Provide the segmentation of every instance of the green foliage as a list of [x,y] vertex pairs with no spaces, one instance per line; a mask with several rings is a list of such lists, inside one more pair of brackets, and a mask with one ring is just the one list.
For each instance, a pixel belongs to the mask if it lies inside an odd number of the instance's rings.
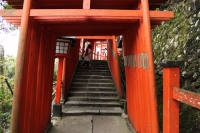
[[12,56],[7,56],[5,59],[5,64],[4,62],[5,66],[5,76],[9,82],[11,86],[11,88],[14,88],[14,82],[15,68],[16,58]]
[[9,57],[5,57],[4,61],[3,59],[0,60],[1,64],[1,68],[2,66],[3,68],[4,73],[1,73],[0,76],[0,132],[5,132],[9,130],[10,124],[11,113],[12,105],[12,95],[5,82],[5,79],[8,79],[12,89],[14,85],[14,78],[15,58],[11,56],[7,56]]
[[53,80],[54,83],[57,82],[57,78],[58,64],[58,59],[55,59],[54,67],[54,71]]
[[4,9],[13,9],[12,6],[6,3],[4,6]]
[[[195,92],[199,92],[200,82],[200,71],[199,67],[200,63],[200,30],[200,2],[193,0],[170,0],[166,3],[159,9],[162,10],[169,10],[175,12],[175,17],[169,21],[163,23],[159,26],[152,30],[152,34],[154,51],[155,60],[154,61],[155,65],[156,79],[157,90],[158,104],[160,126],[162,130],[162,108],[163,110],[162,103],[163,96],[162,87],[162,68],[158,63],[164,59],[171,60],[181,60],[185,62],[185,63],[181,70],[181,88],[183,88]],[[200,130],[200,111],[196,109],[185,104],[181,104],[180,109],[180,133],[198,133]]]

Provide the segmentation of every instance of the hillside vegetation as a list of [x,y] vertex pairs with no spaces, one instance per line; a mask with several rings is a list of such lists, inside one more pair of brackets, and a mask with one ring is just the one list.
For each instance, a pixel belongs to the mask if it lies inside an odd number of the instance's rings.
[[[154,61],[155,65],[156,79],[158,100],[159,104],[160,125],[162,128],[162,68],[158,63],[165,59],[172,60],[179,60],[184,61],[184,66],[181,67],[181,88],[195,92],[200,94],[200,0],[170,0],[161,6],[159,10],[167,10],[175,12],[175,18],[170,20],[171,21],[164,22],[159,26],[152,30],[152,36],[155,60]],[[184,104],[179,105],[181,109],[180,116],[180,133],[200,133],[200,110],[194,108]]]

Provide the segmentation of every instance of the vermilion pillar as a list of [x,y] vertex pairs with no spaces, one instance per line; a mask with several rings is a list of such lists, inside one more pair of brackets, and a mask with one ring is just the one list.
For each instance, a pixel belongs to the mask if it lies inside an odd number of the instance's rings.
[[22,109],[20,105],[21,105],[24,100],[22,95],[24,95],[23,92],[23,88],[22,88],[24,80],[23,78],[24,70],[24,63],[25,63],[24,59],[26,55],[25,56],[26,43],[28,24],[30,11],[31,1],[33,0],[24,0],[22,15],[20,32],[18,46],[18,50],[16,64],[15,77],[14,90],[13,103],[12,108],[11,127],[11,133],[19,133],[22,131],[22,127],[20,127],[21,122],[19,122],[24,120],[21,120],[20,111]]
[[35,107],[34,114],[31,114],[34,116],[34,120],[33,123],[37,123],[39,124],[35,125],[32,131],[35,132],[39,132],[39,128],[40,122],[38,122],[39,114],[40,96],[39,98],[40,94],[38,93],[40,92],[40,88],[39,88],[40,86],[38,81],[40,81],[40,79],[37,79],[41,76],[37,73],[40,73],[41,72],[41,68],[40,67],[42,66],[39,66],[40,62],[40,56],[41,52],[39,51],[41,51],[40,40],[42,37],[42,32],[40,24],[37,24],[36,29],[36,43],[35,43],[37,47],[35,54],[36,57],[37,55],[36,60],[37,60],[36,62],[38,63],[35,63],[35,67],[37,67],[36,78],[36,84],[34,85],[35,93],[36,93],[35,96],[35,105],[34,105]]
[[49,63],[50,69],[50,73],[49,80],[50,78],[49,83],[50,89],[49,94],[50,92],[49,96],[49,100],[46,100],[50,102],[47,102],[48,108],[49,108],[48,111],[47,116],[48,114],[48,121],[50,125],[51,121],[51,115],[52,101],[53,100],[52,97],[52,93],[53,83],[52,85],[53,81],[54,68],[55,54],[56,41],[56,37],[53,35],[52,34],[52,39],[49,41],[51,41],[50,45],[52,46],[51,50],[50,63],[49,61],[50,65]]
[[149,132],[153,133],[157,133],[159,132],[158,119],[157,108],[156,91],[155,81],[154,66],[153,48],[152,47],[151,29],[150,20],[149,2],[148,0],[141,0],[142,13],[143,17],[142,22],[140,21],[142,25],[143,29],[143,35],[144,42],[146,49],[142,49],[146,51],[143,51],[148,53],[148,57],[149,67],[147,72],[148,76],[151,76],[151,78],[148,78],[148,89],[145,91],[148,93],[149,99],[152,99],[149,102],[150,107],[151,107],[149,112],[150,114],[149,120],[150,118],[149,125],[151,122],[151,127],[148,127]]
[[66,58],[64,58],[63,63],[63,69],[62,82],[63,80],[62,87],[62,96],[61,96],[63,100],[65,97],[65,96],[66,84],[65,86],[66,82],[65,84],[66,78],[66,67],[67,63],[66,65],[67,61],[66,63]]
[[28,42],[30,46],[29,51],[27,54],[29,56],[27,56],[29,61],[28,62],[28,75],[26,79],[27,84],[26,91],[26,110],[25,114],[24,128],[23,132],[31,132],[36,125],[34,126],[32,123],[33,119],[34,121],[34,116],[31,114],[34,114],[35,108],[35,104],[36,90],[37,76],[37,66],[38,64],[36,50],[37,52],[38,44],[37,45],[35,41],[36,41],[36,28],[32,28],[35,27],[36,27],[36,21],[32,20],[30,20],[31,30],[28,31],[32,31],[30,33],[30,40],[27,41],[27,44]]
[[163,133],[179,133],[179,101],[174,100],[173,97],[173,88],[175,87],[180,88],[180,66],[183,65],[183,62],[179,61],[166,61],[161,64],[164,68],[163,69]]
[[60,102],[61,94],[61,86],[62,78],[63,64],[64,57],[59,57],[59,62],[58,67],[57,78],[56,91],[56,95],[55,104],[53,106],[53,116],[60,117],[61,117],[61,106]]
[[61,86],[62,78],[63,64],[64,57],[59,57],[59,61],[58,68],[57,77],[56,92],[56,99],[55,104],[60,104],[61,92]]
[[36,95],[36,108],[35,119],[36,117],[35,121],[39,122],[39,126],[36,126],[34,130],[36,132],[41,132],[42,130],[41,125],[42,121],[40,120],[41,112],[42,111],[41,108],[42,104],[41,106],[42,96],[42,86],[43,82],[42,77],[42,73],[44,70],[44,61],[43,54],[44,50],[43,39],[45,35],[45,27],[41,26],[43,27],[40,27],[40,36],[38,36],[38,41],[39,45],[38,50],[38,63],[37,78]]

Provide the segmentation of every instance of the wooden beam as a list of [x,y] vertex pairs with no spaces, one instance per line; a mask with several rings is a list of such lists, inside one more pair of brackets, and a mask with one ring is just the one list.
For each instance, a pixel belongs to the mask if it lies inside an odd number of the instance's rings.
[[58,30],[56,31],[61,30],[61,31],[66,30],[76,30],[74,29],[83,30],[88,30],[86,29],[90,30],[94,29],[95,30],[102,30],[117,29],[127,29],[131,27],[131,24],[121,24],[121,25],[119,24],[115,25],[111,24],[107,24],[103,23],[105,24],[77,24],[61,25],[47,25],[48,29],[51,30]]
[[83,9],[90,9],[90,0],[83,0]]
[[200,109],[200,94],[185,90],[174,87],[173,90],[173,99],[174,99],[181,102],[189,105],[196,108]]
[[30,17],[31,16],[78,16],[93,17],[97,17],[95,16],[102,17],[134,17],[138,18],[141,17],[141,12],[138,10],[108,10],[92,9],[88,10],[82,9],[44,9],[37,9],[33,10],[32,8],[31,13]]
[[84,31],[77,31],[79,32],[75,31],[52,31],[52,33],[53,33],[57,36],[106,36],[117,35],[115,36],[122,35],[124,33],[124,29],[123,31],[121,30],[113,30],[111,31],[88,31],[90,32]]
[[21,17],[3,17],[3,19],[7,20],[11,20],[9,19],[13,20],[17,20],[21,21]]
[[103,39],[112,39],[112,36],[76,36],[77,39],[83,39],[81,38],[88,39],[98,39],[96,40]]
[[[88,10],[82,9],[31,9],[30,14],[30,16],[39,17],[39,16],[41,17],[89,17],[87,18],[94,17],[116,17],[120,18],[121,17],[126,17],[124,18],[130,17],[133,19],[138,19],[142,17],[142,14],[140,10],[110,10],[92,9]],[[150,17],[151,19],[158,18],[172,18],[174,17],[174,13],[170,11],[150,11]],[[22,10],[20,9],[16,10],[0,10],[0,16],[9,17],[13,16],[17,17],[21,17],[22,13]],[[58,18],[54,18],[56,19]]]
[[70,18],[72,19],[68,18],[70,19],[36,19],[38,22],[50,24],[66,24],[64,25],[69,24],[82,24],[86,23],[91,24],[96,24],[98,23],[99,24],[101,23],[106,24],[104,23],[109,24],[132,24],[136,21],[137,21],[139,20],[127,19],[108,19],[110,20],[101,18],[96,19],[92,18],[93,19],[80,19]]

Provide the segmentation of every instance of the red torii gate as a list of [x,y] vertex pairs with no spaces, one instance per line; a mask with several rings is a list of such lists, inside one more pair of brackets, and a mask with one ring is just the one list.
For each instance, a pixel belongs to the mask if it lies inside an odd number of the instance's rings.
[[[124,52],[125,58],[127,94],[128,112],[128,118],[137,132],[146,133],[146,132],[155,133],[159,133],[157,109],[155,90],[154,66],[151,39],[151,28],[159,24],[164,21],[174,17],[173,12],[165,11],[155,11],[155,8],[161,6],[159,5],[167,0],[119,0],[118,2],[111,0],[101,1],[103,0],[69,0],[66,4],[64,0],[55,1],[51,0],[47,1],[43,0],[24,0],[23,2],[20,0],[7,0],[7,2],[17,9],[11,10],[1,10],[0,15],[9,22],[19,26],[20,24],[20,34],[16,67],[14,93],[12,113],[11,132],[14,133],[44,132],[50,123],[51,109],[52,79],[54,62],[56,38],[60,36],[112,36],[110,48],[114,49],[113,53],[116,53],[115,37],[113,36],[123,35]],[[75,65],[65,62],[67,70],[73,72],[75,68]],[[79,58],[75,56],[71,56],[71,60],[67,62],[75,62]],[[68,81],[73,77],[71,72],[67,77]],[[79,48],[77,43],[74,51],[78,51]],[[78,53],[74,52],[73,55]],[[153,11],[148,9],[153,9]]]

